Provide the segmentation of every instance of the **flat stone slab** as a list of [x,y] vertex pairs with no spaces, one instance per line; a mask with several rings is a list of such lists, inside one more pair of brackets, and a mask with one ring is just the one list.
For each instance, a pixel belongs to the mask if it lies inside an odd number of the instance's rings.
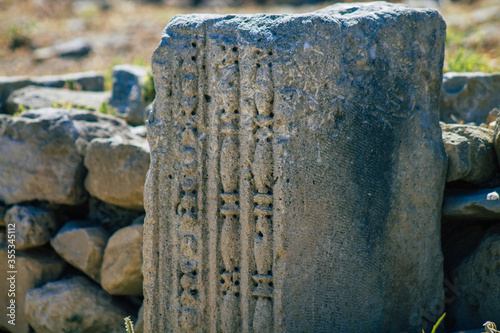
[[415,9],[384,3],[335,5],[313,13],[294,15],[177,15],[166,28],[152,62],[157,94],[147,121],[151,160],[145,191],[146,210],[144,252],[145,332],[413,332],[430,331],[428,313],[437,320],[444,310],[443,271],[440,238],[440,212],[447,162],[439,124],[438,103],[446,26],[437,11],[429,9]]
[[55,107],[66,108],[74,108],[98,111],[102,104],[108,101],[111,96],[110,92],[77,91],[59,88],[53,88],[34,86],[28,86],[11,93],[7,101],[7,114],[13,114],[20,111],[20,107],[27,109],[35,109]]

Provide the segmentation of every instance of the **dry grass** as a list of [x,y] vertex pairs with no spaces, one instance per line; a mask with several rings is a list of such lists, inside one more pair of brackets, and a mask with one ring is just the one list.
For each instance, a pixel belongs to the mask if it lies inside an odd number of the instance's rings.
[[[261,7],[254,5],[237,8],[183,8],[126,1],[115,1],[109,10],[104,10],[96,6],[88,6],[78,9],[72,8],[71,1],[57,0],[0,0],[0,75],[33,75],[56,74],[89,70],[101,70],[108,73],[111,66],[121,63],[133,63],[149,66],[150,57],[160,39],[163,28],[175,14],[198,12],[225,13],[255,13],[259,12],[278,13],[288,13],[312,11],[332,3],[326,3],[316,6],[286,7]],[[498,33],[491,33],[495,28],[500,32],[500,8],[498,17],[473,18],[474,10],[492,7],[496,0],[483,0],[478,5],[452,5],[444,7],[442,12],[448,24],[447,59],[455,57],[460,47],[467,53],[479,54],[481,61],[486,63],[492,71],[500,68],[500,58]],[[66,41],[77,37],[86,37],[94,46],[93,51],[87,56],[81,59],[55,58],[40,62],[34,61],[32,56],[33,48],[49,46],[59,41]],[[11,50],[12,45],[18,47]],[[20,45],[14,45],[13,40]]]

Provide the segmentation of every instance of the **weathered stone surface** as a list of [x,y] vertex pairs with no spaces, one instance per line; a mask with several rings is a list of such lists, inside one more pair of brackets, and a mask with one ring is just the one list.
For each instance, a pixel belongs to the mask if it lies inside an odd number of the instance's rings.
[[24,88],[30,84],[29,77],[25,76],[0,76],[0,113],[7,113],[7,100],[10,94],[14,91],[18,89]]
[[35,50],[33,55],[34,59],[39,61],[48,59],[56,56],[63,57],[73,57],[77,58],[86,56],[92,49],[90,43],[84,38],[75,38],[75,39],[68,41],[56,44],[49,47],[41,48]]
[[73,90],[57,88],[51,88],[35,86],[29,86],[12,92],[7,101],[7,113],[12,114],[18,111],[20,106],[26,109],[32,109],[49,108],[57,105],[61,107],[72,106],[79,109],[98,110],[103,103],[108,101],[110,97],[110,92],[104,92],[76,91]]
[[147,141],[141,139],[131,140],[125,140],[120,137],[113,137],[104,139],[95,139],[91,141],[87,149],[84,162],[88,172],[85,182],[85,187],[91,195],[103,201],[126,208],[143,210],[143,199],[144,185],[149,165],[149,147]]
[[88,142],[97,137],[109,137],[115,135],[120,135],[131,139],[132,135],[128,126],[122,121],[113,117],[87,111],[56,109],[51,108],[24,112],[20,117],[0,116],[0,201],[10,204],[33,200],[43,200],[61,204],[77,204],[83,202],[87,197],[83,184],[85,173],[83,162],[83,157]]
[[137,333],[143,333],[144,331],[144,304],[140,309],[138,313],[137,319],[134,326],[134,332]]
[[141,137],[145,139],[147,136],[147,130],[146,126],[142,125],[143,126],[137,126],[133,127],[131,131],[136,135],[136,136]]
[[15,226],[16,249],[22,250],[43,245],[49,242],[51,237],[57,230],[58,226],[52,211],[32,206],[27,206],[15,205],[6,211],[5,218],[5,223],[8,225],[14,224]]
[[440,213],[447,161],[439,127],[438,102],[446,25],[436,11],[383,3],[336,5],[311,14],[289,15],[179,15],[168,24],[152,62],[157,92],[154,107],[148,118],[148,136],[152,154],[145,194],[146,217],[144,246],[145,332],[247,331],[421,332],[424,317],[431,313],[437,319],[443,312],[443,272],[440,239]]
[[74,277],[69,279],[48,283],[42,287],[33,289],[27,292],[25,310],[28,321],[37,333],[71,332],[124,333],[123,323],[124,317],[130,315],[126,309],[112,300],[111,296],[84,277]]
[[131,224],[139,217],[143,215],[143,211],[132,209],[128,209],[114,205],[101,201],[94,197],[90,197],[88,210],[89,212],[89,219],[100,224],[107,231],[111,234],[118,230]]
[[75,73],[71,73],[60,75],[51,75],[47,76],[31,77],[29,82],[33,85],[56,88],[63,88],[71,82],[76,90],[91,91],[104,91],[104,78],[103,74],[95,71],[86,71],[88,72]]
[[468,219],[472,220],[485,219],[500,219],[500,188],[489,188],[491,189],[469,190],[449,190],[444,194],[442,213],[443,218],[458,219]]
[[[1,292],[0,299],[0,306],[2,309],[2,316],[0,316],[0,332],[3,329],[13,333],[27,333],[31,332],[24,310],[25,300],[25,295],[30,289],[56,279],[62,274],[65,264],[54,252],[47,248],[39,248],[34,251],[16,251],[15,264],[13,271],[18,271],[15,275],[15,307],[15,327],[7,322],[12,319],[5,315],[11,311],[6,308],[10,305],[10,298],[7,292],[11,289],[8,278],[12,275],[8,269],[8,249],[4,238],[0,245],[0,265],[2,268],[0,271],[0,288]],[[0,235],[4,232],[0,230]]]
[[441,123],[443,134],[443,139],[446,149],[448,157],[448,164],[447,181],[463,180],[472,183],[479,184],[493,177],[497,171],[498,165],[493,143],[494,135],[494,131],[489,129],[477,126],[450,124]]
[[439,107],[441,120],[448,123],[454,123],[462,121],[466,123],[474,122],[478,125],[486,121],[490,111],[494,108],[500,106],[500,74],[488,74],[479,72],[467,73],[461,73],[449,72],[444,74],[441,90]]
[[112,96],[110,102],[112,106],[116,107],[119,115],[126,119],[129,124],[136,125],[144,124],[145,112],[146,105],[144,103],[142,99],[142,93],[143,81],[147,73],[146,69],[142,67],[133,65],[118,65],[113,68],[113,81]]
[[476,328],[489,320],[500,317],[500,227],[492,227],[484,237],[477,249],[468,257],[464,259],[460,266],[452,272],[452,276],[455,282],[460,288],[460,293],[456,301],[449,304],[447,311],[449,316],[447,329],[456,330],[466,330]]
[[100,271],[105,247],[109,236],[103,228],[87,221],[72,221],[65,224],[63,228],[53,237],[50,243],[57,253],[69,263],[89,276],[96,281],[100,283]]
[[120,229],[109,238],[105,251],[101,271],[101,286],[108,292],[113,295],[143,295],[142,255],[143,233],[143,225],[137,224]]

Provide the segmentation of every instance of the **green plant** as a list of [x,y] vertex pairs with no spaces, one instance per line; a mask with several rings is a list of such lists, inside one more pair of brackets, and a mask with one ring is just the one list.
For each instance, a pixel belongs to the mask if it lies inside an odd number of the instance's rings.
[[105,114],[116,116],[118,116],[118,114],[117,109],[111,106],[106,102],[103,102],[97,111],[100,113]]
[[126,317],[125,319],[124,317],[126,332],[129,333],[134,333],[133,324],[132,319],[131,321],[130,317]]
[[445,59],[445,63],[444,72],[450,71],[457,72],[471,72],[475,71],[488,72],[492,72],[493,70],[484,56],[465,49],[461,47],[455,52],[451,51],[446,53]]
[[55,102],[51,103],[51,107],[55,108],[70,109],[75,109],[91,111],[94,110],[92,109],[94,108],[83,105],[77,104],[72,102],[68,102],[63,101],[59,102]]
[[155,94],[154,79],[151,73],[151,72],[148,71],[147,75],[144,77],[142,91],[142,96],[143,102],[147,105],[151,103],[154,99],[155,98]]
[[8,27],[6,33],[8,41],[8,45],[11,50],[14,50],[21,47],[31,47],[33,31],[35,28],[35,23],[30,22],[20,25],[15,24]]
[[82,86],[77,82],[75,80],[71,80],[71,79],[67,81],[66,82],[63,87],[63,88],[71,90],[80,91],[82,90]]
[[[444,319],[446,315],[446,313],[444,313],[438,320],[433,327],[432,331],[430,332],[432,333],[436,333],[436,331],[439,326]],[[423,329],[422,332],[423,333],[425,333]]]

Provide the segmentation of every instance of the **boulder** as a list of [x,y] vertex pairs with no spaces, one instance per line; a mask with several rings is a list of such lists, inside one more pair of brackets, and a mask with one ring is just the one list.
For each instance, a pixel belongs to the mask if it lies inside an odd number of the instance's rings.
[[[2,242],[0,246],[0,265],[2,268],[0,271],[0,289],[2,293],[0,296],[0,304],[3,314],[0,318],[0,331],[4,330],[14,333],[30,333],[29,325],[24,310],[26,293],[31,289],[57,279],[63,272],[65,264],[50,248],[37,248],[36,251],[16,251],[15,256],[15,265],[12,271],[18,272],[14,274],[9,273],[8,264],[8,250],[6,242]],[[15,304],[16,308],[15,315],[15,326],[8,323],[10,319],[7,315],[6,309],[10,304],[12,298],[7,295],[10,289],[10,281],[6,279],[15,274]]]
[[311,13],[292,15],[177,15],[167,26],[151,61],[157,95],[147,121],[152,160],[145,187],[144,260],[144,332],[180,331],[329,332],[427,332],[444,311],[443,262],[440,239],[442,198],[446,179],[447,157],[440,130],[438,107],[446,25],[436,10],[414,9],[398,4],[377,3],[339,4]]
[[13,91],[23,88],[30,85],[30,78],[26,76],[0,76],[0,113],[8,113],[7,108],[7,102],[8,98]]
[[488,74],[479,72],[465,73],[448,72],[444,74],[441,89],[440,100],[439,105],[441,121],[448,123],[456,123],[461,122],[468,123],[473,122],[478,125],[486,121],[491,110],[500,105],[500,74]]
[[443,134],[443,139],[448,157],[448,164],[447,181],[463,180],[471,183],[478,184],[488,180],[494,176],[498,169],[498,163],[493,143],[494,137],[494,131],[483,127],[467,125],[449,124],[441,123]]
[[7,101],[7,113],[13,114],[23,109],[35,109],[57,107],[69,109],[72,108],[98,111],[103,103],[107,103],[110,97],[110,92],[99,92],[79,91],[57,88],[51,88],[35,86],[28,86],[11,93]]
[[145,112],[146,106],[143,101],[142,94],[143,82],[147,74],[147,70],[145,68],[138,66],[124,64],[126,65],[118,65],[113,68],[113,81],[112,96],[109,104],[116,108],[117,108],[118,114],[125,119],[130,125],[140,125],[144,124]]
[[111,296],[86,278],[78,276],[64,280],[48,283],[41,287],[30,290],[26,296],[25,312],[29,323],[37,333],[72,332],[115,333],[124,333],[123,319],[130,315],[128,309],[114,301]]
[[30,84],[32,85],[55,88],[61,88],[65,87],[72,86],[74,90],[92,91],[104,91],[104,78],[103,74],[95,71],[88,71],[86,72],[75,73],[71,73],[60,75],[53,75],[33,77],[30,78]]
[[5,222],[7,226],[14,225],[15,227],[16,249],[22,250],[43,245],[49,242],[52,235],[57,231],[58,225],[52,211],[41,208],[30,206],[15,205],[6,211],[5,218]]
[[448,305],[447,314],[448,312],[447,329],[454,330],[467,330],[476,328],[489,320],[495,320],[495,318],[500,318],[500,227],[494,226],[488,231],[475,251],[469,257],[465,258],[459,266],[450,273],[460,292],[456,300]]
[[143,294],[142,289],[143,278],[142,271],[142,255],[143,233],[143,225],[135,224],[121,229],[114,233],[109,239],[104,253],[104,257],[101,270],[101,284],[104,290],[113,295],[136,295],[140,296]]
[[149,167],[149,147],[147,141],[142,139],[132,140],[125,140],[119,136],[103,139],[98,138],[91,141],[87,149],[84,162],[88,172],[85,182],[85,188],[91,195],[105,202],[113,204],[122,207],[132,209],[143,210],[143,199],[144,185],[147,171]]
[[498,220],[500,217],[500,188],[490,188],[488,189],[451,189],[446,191],[443,201],[442,218],[453,219],[484,220]]
[[18,117],[0,116],[0,201],[10,204],[26,201],[36,200],[49,201],[53,203],[75,205],[83,202],[88,197],[83,186],[84,177],[86,172],[83,163],[83,157],[88,142],[97,137],[107,137],[118,135],[129,138],[133,137],[127,125],[117,118],[88,111],[48,108],[39,110],[27,111]]
[[109,236],[103,228],[87,221],[72,221],[65,224],[51,240],[51,245],[58,254],[69,263],[89,276],[96,281],[100,283],[100,271],[105,247]]

